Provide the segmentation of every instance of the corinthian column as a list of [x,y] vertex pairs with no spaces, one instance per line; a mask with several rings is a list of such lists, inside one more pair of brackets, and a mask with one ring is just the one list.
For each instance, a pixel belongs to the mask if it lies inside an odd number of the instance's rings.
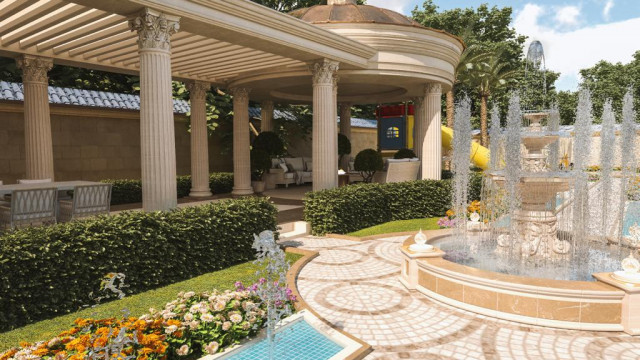
[[138,33],[138,42],[140,61],[140,97],[141,155],[143,206],[145,211],[167,210],[177,207],[176,170],[175,136],[172,91],[171,62],[170,56],[171,52],[170,36],[179,30],[179,18],[154,11],[146,8],[139,16],[129,22],[129,27]]
[[274,104],[273,101],[263,101],[261,104],[261,132],[269,131],[273,131]]
[[52,59],[28,55],[24,55],[17,59],[17,66],[22,69],[22,77],[24,89],[24,103],[26,174],[26,179],[49,179],[54,180],[54,170],[51,125],[48,95],[48,80],[47,73],[53,66]]
[[441,100],[442,90],[440,84],[433,83],[425,86],[425,96],[421,99],[416,99],[416,110],[414,140],[415,147],[415,151],[421,161],[421,178],[426,179],[441,180],[442,154],[441,123]]
[[233,153],[234,175],[234,186],[232,194],[236,196],[242,196],[254,194],[251,183],[250,146],[249,109],[249,97],[250,89],[242,88],[234,88],[229,90],[233,97],[233,109],[234,113],[233,126]]
[[[347,137],[351,141],[351,118],[352,114],[351,110],[352,104],[350,103],[341,103],[339,107],[340,109],[340,133]],[[350,161],[350,155],[345,155],[342,160],[340,167],[346,171],[348,171],[348,165]]]
[[208,144],[208,134],[206,112],[206,92],[210,89],[211,85],[205,82],[194,81],[186,84],[190,94],[191,116],[191,173],[192,187],[190,193],[190,197],[207,197],[212,195],[209,185],[209,167]]
[[337,123],[336,119],[337,111],[336,97],[338,62],[323,60],[310,65],[310,69],[313,75],[313,131],[312,135],[313,177],[313,190],[315,191],[337,187],[338,182],[337,145]]

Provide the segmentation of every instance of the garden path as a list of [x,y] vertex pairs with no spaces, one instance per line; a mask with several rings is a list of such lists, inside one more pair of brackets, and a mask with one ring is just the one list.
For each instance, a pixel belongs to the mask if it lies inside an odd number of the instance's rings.
[[305,266],[299,274],[297,285],[302,298],[317,312],[336,327],[344,330],[372,345],[374,350],[366,359],[614,359],[640,359],[640,337],[632,337],[622,333],[574,331],[544,328],[488,318],[432,301],[420,293],[407,290],[398,280],[401,257],[399,249],[406,236],[385,238],[360,242],[330,238],[308,236],[294,240],[300,248],[319,251],[320,255]]

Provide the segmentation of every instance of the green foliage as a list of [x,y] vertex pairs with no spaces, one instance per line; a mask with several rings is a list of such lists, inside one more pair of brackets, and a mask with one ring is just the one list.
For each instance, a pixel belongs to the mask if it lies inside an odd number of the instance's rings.
[[[345,234],[391,221],[436,217],[443,216],[451,205],[451,180],[419,180],[407,182],[382,184],[358,184],[323,191],[308,193],[304,199],[304,219],[311,224],[313,235],[323,235],[329,233]],[[469,188],[469,201],[479,200],[482,186],[482,173],[473,172],[470,177]]]
[[255,181],[262,181],[264,173],[270,169],[272,164],[271,159],[268,153],[264,150],[257,148],[251,150],[250,156],[252,176]]
[[[192,291],[199,293],[216,289],[221,291],[235,289],[234,284],[239,281],[246,284],[255,283],[259,278],[255,275],[259,267],[251,261],[213,272],[152,290],[129,296],[122,299],[100,304],[96,306],[42,321],[11,331],[0,333],[0,351],[18,346],[21,341],[33,342],[52,338],[69,328],[77,318],[111,318],[121,314],[122,308],[131,311],[131,316],[138,317],[148,312],[150,308],[161,308],[167,303],[175,299],[176,293]],[[290,263],[294,263],[302,257],[302,255],[287,253],[287,259]]]
[[407,220],[398,220],[374,226],[347,234],[351,236],[363,237],[384,234],[413,231],[426,230],[434,230],[441,229],[437,223],[440,218],[436,217],[434,218],[426,218]]
[[[618,118],[621,118],[622,108],[622,99],[630,86],[634,91],[634,101],[636,109],[640,109],[640,50],[633,55],[633,60],[627,64],[618,63],[614,64],[605,61],[601,61],[592,67],[579,71],[583,80],[582,86],[589,89],[592,94],[593,107],[595,122],[599,123],[605,101],[611,98],[613,106]],[[636,120],[640,122],[640,111]]]
[[259,134],[255,139],[253,143],[253,149],[263,150],[270,158],[280,157],[284,155],[286,150],[284,144],[282,140],[275,132],[269,131],[264,131]]
[[[111,205],[118,205],[142,202],[142,184],[141,180],[124,179],[112,180],[102,180],[102,182],[112,184],[112,188]],[[231,193],[233,186],[233,173],[211,173],[209,183],[211,190],[214,194],[220,194]],[[192,187],[190,175],[177,176],[177,194],[179,198],[188,196]]]
[[366,149],[359,152],[356,156],[354,163],[354,169],[360,172],[363,177],[365,182],[370,183],[372,180],[376,172],[382,170],[384,166],[384,163],[381,154],[377,151],[373,149]]
[[253,235],[265,230],[276,230],[276,208],[265,198],[252,197],[163,212],[127,212],[114,216],[106,216],[51,226],[27,228],[0,235],[0,309],[0,331],[4,331],[36,321],[71,312],[95,303],[95,298],[101,294],[100,283],[106,274],[115,272],[126,274],[126,294],[134,294],[248,261],[253,258]]
[[343,134],[338,134],[338,149],[339,161],[341,161],[344,155],[348,155],[351,154],[352,148],[351,142],[348,137]]
[[557,93],[557,100],[558,108],[560,115],[561,125],[569,125],[574,124],[576,117],[576,113],[578,101],[578,92],[566,91],[561,91]]
[[405,148],[398,150],[394,155],[394,159],[410,159],[415,158],[417,157],[414,151],[410,149]]

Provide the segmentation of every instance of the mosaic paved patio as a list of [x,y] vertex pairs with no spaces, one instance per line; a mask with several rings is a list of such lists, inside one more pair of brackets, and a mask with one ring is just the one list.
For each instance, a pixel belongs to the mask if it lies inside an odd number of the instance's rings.
[[386,238],[361,242],[338,239],[310,237],[295,240],[301,248],[319,251],[320,255],[304,267],[299,275],[297,284],[301,295],[310,306],[334,325],[371,344],[375,350],[366,359],[640,359],[640,337],[632,337],[622,333],[557,330],[492,319],[450,307],[430,300],[418,292],[406,290],[398,280],[400,265],[399,245],[407,236]]

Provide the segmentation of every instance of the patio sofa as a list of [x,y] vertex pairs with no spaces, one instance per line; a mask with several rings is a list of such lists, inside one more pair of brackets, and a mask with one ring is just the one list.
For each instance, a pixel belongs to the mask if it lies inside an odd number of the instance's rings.
[[272,169],[269,170],[269,174],[267,177],[267,188],[274,188],[278,185],[285,185],[286,188],[290,184],[297,184],[312,183],[312,162],[310,158],[304,157],[288,157],[290,158],[272,159]]

